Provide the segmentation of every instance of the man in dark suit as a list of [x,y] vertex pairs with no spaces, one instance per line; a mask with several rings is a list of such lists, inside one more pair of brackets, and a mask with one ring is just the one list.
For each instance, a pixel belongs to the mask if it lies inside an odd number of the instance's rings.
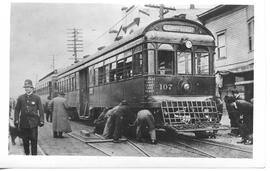
[[15,109],[15,117],[14,122],[15,126],[20,128],[23,141],[24,151],[26,155],[30,154],[29,146],[29,142],[31,142],[31,154],[33,155],[37,155],[37,150],[38,130],[38,126],[42,127],[44,124],[44,117],[43,108],[40,97],[32,93],[34,88],[31,80],[25,80],[24,85],[25,91],[26,93],[18,97],[17,103]]
[[225,95],[224,100],[226,104],[226,108],[229,116],[231,128],[232,127],[237,129],[230,130],[232,131],[228,134],[233,136],[237,136],[241,133],[239,133],[240,127],[240,115],[241,115],[239,111],[236,109],[234,104],[232,103],[235,101],[235,97],[231,96],[226,96]]
[[240,132],[242,139],[239,143],[243,143],[247,145],[253,144],[253,138],[251,138],[253,133],[253,105],[247,101],[245,100],[236,100],[235,103],[236,108],[243,116],[243,123],[240,127]]

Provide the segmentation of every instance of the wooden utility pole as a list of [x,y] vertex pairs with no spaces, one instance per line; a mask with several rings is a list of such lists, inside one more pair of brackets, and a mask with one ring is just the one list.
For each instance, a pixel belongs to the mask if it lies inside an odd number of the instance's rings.
[[81,33],[80,29],[74,28],[72,29],[68,29],[68,30],[72,31],[67,33],[72,36],[69,36],[70,40],[66,40],[71,43],[66,45],[68,46],[68,52],[73,52],[73,56],[75,57],[71,59],[74,59],[74,63],[77,63],[78,61],[78,52],[83,52],[83,40],[81,39],[82,37],[82,31]]
[[145,7],[156,8],[160,9],[159,10],[159,15],[160,19],[163,19],[165,14],[166,14],[170,11],[168,10],[175,10],[173,11],[177,10],[173,7],[166,7],[162,4],[158,5],[145,5]]

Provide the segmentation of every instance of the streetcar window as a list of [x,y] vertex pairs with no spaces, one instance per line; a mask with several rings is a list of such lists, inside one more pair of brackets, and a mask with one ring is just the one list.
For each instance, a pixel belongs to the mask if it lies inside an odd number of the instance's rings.
[[173,49],[172,45],[168,44],[161,44],[159,47],[159,49],[166,50],[173,50]]
[[131,56],[127,58],[126,57],[125,68],[125,77],[128,78],[132,76],[132,56]]
[[94,70],[95,80],[94,81],[94,85],[98,85],[98,68],[97,68],[95,69]]
[[105,81],[105,67],[104,66],[99,68],[98,69],[98,84],[103,84]]
[[124,62],[126,61],[123,60],[121,60],[117,62],[117,72],[116,77],[117,75],[117,80],[119,80],[123,79],[124,73]]
[[154,45],[151,43],[147,43],[147,49],[155,49]]
[[148,50],[148,74],[154,74],[154,50]]
[[105,66],[105,81],[107,84],[110,80],[110,65],[109,64]]
[[95,76],[94,78],[95,74],[94,76],[94,70],[92,66],[90,67],[89,67],[88,71],[89,69],[89,85],[92,86],[94,85],[94,80]]
[[191,74],[192,72],[191,57],[191,52],[177,52],[177,73],[180,74]]
[[134,71],[134,75],[137,75],[142,74],[143,62],[142,57],[142,53],[136,53],[138,54],[134,54],[134,60],[133,65]]
[[208,75],[209,73],[209,53],[207,52],[196,52],[195,55],[195,74],[197,74]]
[[116,62],[112,62],[114,63],[111,63],[110,77],[110,81],[115,81],[116,79]]
[[174,52],[172,51],[168,51],[160,50],[158,51],[157,64],[157,70],[158,74],[164,75],[167,74],[173,74],[173,66]]
[[76,89],[80,89],[79,78],[79,74],[80,73],[76,72],[76,78],[75,87]]

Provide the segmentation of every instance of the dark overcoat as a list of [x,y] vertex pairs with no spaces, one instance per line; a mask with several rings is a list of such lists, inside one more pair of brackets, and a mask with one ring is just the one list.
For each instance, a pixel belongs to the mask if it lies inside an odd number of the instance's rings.
[[53,131],[56,132],[63,132],[67,133],[72,131],[71,128],[68,118],[68,114],[67,112],[68,106],[66,102],[66,99],[62,97],[55,97],[54,99],[50,101],[49,106],[50,109],[53,113],[52,124],[53,122]]
[[19,123],[19,127],[22,128],[34,128],[39,126],[40,122],[44,122],[44,116],[43,105],[42,105],[40,97],[34,94],[29,95],[25,94],[19,96],[16,104],[15,110],[14,121],[15,123]]

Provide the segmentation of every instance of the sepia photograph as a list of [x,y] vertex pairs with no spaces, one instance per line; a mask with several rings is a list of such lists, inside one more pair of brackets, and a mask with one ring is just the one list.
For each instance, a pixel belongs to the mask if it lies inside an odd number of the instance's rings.
[[[218,159],[228,159],[232,164],[238,160],[243,161],[235,165],[260,160],[262,156],[258,156],[255,144],[260,144],[261,135],[256,127],[254,115],[262,115],[254,109],[258,99],[255,95],[255,59],[258,58],[254,42],[258,43],[256,21],[256,4],[249,3],[227,4],[204,4],[188,2],[184,4],[147,2],[139,4],[133,3],[64,3],[40,3],[14,2],[10,3],[9,90],[9,112],[6,137],[7,158],[36,160],[40,157],[54,163],[49,167],[68,167],[64,163],[70,160],[60,159],[58,164],[58,157],[75,157],[77,164],[82,164],[85,156],[97,160],[101,157],[107,160],[132,159],[139,161],[137,167],[144,161],[156,160],[147,166],[158,167],[158,160],[176,161],[180,159],[187,162],[181,166],[195,167],[191,161],[203,162]],[[106,164],[96,162],[92,167],[104,167]],[[229,167],[224,163],[218,166]],[[244,166],[253,166],[251,162]],[[26,165],[17,163],[19,167]],[[38,166],[34,164],[26,167]],[[82,157],[82,163],[78,161]]]

